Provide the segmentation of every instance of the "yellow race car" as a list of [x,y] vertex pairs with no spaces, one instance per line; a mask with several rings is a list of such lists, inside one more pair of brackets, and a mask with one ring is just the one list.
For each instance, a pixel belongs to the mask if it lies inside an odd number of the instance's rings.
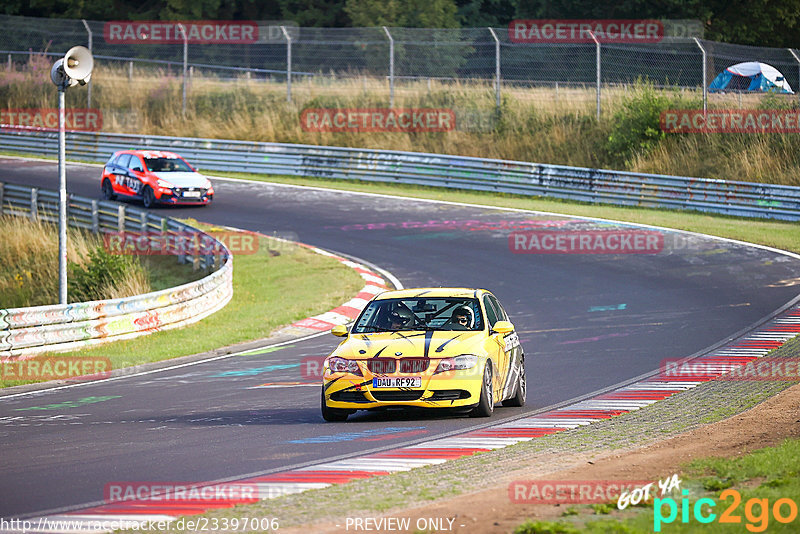
[[526,383],[523,351],[513,325],[495,296],[484,289],[448,288],[422,288],[385,292],[373,298],[359,315],[350,331],[344,326],[333,327],[332,334],[346,338],[324,361],[321,408],[325,421],[343,421],[358,410],[410,407],[460,410],[476,417],[491,417],[496,403],[502,402],[504,406],[522,406],[526,398]]

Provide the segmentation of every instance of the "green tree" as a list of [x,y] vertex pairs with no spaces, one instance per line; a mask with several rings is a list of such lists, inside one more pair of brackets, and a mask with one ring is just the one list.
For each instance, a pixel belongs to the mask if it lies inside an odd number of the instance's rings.
[[397,27],[438,28],[455,28],[459,26],[457,14],[457,8],[454,0],[347,0],[344,9],[353,26],[360,27],[392,26]]

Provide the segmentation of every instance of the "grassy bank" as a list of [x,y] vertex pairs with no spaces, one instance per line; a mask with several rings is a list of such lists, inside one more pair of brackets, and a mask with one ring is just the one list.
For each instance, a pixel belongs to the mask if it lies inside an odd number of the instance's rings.
[[[280,326],[329,310],[351,298],[363,285],[363,281],[357,273],[336,260],[312,252],[304,248],[262,237],[255,253],[236,255],[234,261],[233,298],[224,308],[207,318],[187,327],[159,332],[146,336],[66,353],[59,353],[58,357],[109,357],[112,369],[116,369],[208,351],[237,343],[266,337]],[[27,383],[20,381],[0,380],[0,388]],[[209,227],[192,222],[193,225],[214,231]]]
[[[647,502],[618,511],[616,502],[584,506],[571,507],[563,514],[568,518],[558,521],[527,521],[514,530],[514,534],[577,534],[585,532],[595,534],[614,532],[634,534],[655,532],[690,533],[699,531],[712,533],[771,532],[797,532],[797,507],[800,494],[800,439],[790,439],[775,447],[768,447],[737,458],[712,458],[693,461],[687,467],[680,486],[689,493],[685,497],[677,493],[665,496],[657,505],[652,498]],[[682,516],[681,498],[687,498],[689,513]],[[678,513],[671,520],[670,499]],[[702,524],[698,519],[696,507],[703,518],[712,519]],[[781,500],[778,510],[781,520],[776,517],[774,504]],[[728,515],[728,521],[723,521],[724,513]],[[699,508],[697,502],[705,498]]]
[[[196,73],[188,89],[186,118],[182,113],[182,84],[176,71],[136,70],[130,80],[127,69],[99,63],[93,75],[92,105],[103,112],[103,131],[409,150],[712,178],[800,185],[800,134],[663,134],[658,120],[664,109],[700,109],[700,93],[680,90],[657,90],[645,84],[604,88],[602,95],[602,118],[595,120],[594,89],[504,86],[499,114],[495,113],[495,96],[490,83],[446,83],[439,81],[398,81],[394,107],[454,109],[458,120],[457,130],[443,133],[324,133],[303,131],[299,114],[306,108],[372,108],[389,106],[388,86],[383,79],[310,77],[293,82],[293,103],[286,103],[286,86],[278,81],[222,80]],[[42,75],[44,61],[34,54],[28,67],[11,71],[0,69],[0,102],[7,108],[52,108],[52,85]],[[710,95],[710,108],[792,108],[797,98],[772,95]],[[67,93],[69,107],[86,108],[86,91],[74,90]]]

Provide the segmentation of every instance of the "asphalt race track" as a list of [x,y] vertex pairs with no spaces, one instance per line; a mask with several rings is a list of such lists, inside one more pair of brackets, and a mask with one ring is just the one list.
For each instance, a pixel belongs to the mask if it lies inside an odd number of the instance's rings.
[[[295,235],[299,241],[361,258],[393,273],[406,286],[482,286],[495,292],[511,315],[525,349],[529,392],[526,408],[498,408],[491,422],[531,412],[604,388],[658,368],[663,359],[687,356],[717,343],[775,311],[798,295],[800,261],[768,250],[669,232],[663,234],[663,250],[646,254],[514,254],[509,247],[510,232],[560,228],[608,229],[610,225],[561,217],[277,185],[216,180],[217,199],[208,208],[158,209],[160,213],[263,232]],[[122,481],[207,481],[274,471],[430,438],[490,422],[463,417],[391,412],[361,413],[343,424],[324,423],[319,412],[319,387],[257,387],[267,383],[302,380],[299,363],[305,358],[324,356],[339,342],[331,335],[321,335],[253,356],[237,357],[71,388],[0,398],[0,496],[0,517],[24,517],[102,500],[105,484]],[[0,181],[57,189],[55,163],[0,158]],[[99,199],[99,167],[68,165],[69,192]],[[213,316],[203,323],[213,329]]]

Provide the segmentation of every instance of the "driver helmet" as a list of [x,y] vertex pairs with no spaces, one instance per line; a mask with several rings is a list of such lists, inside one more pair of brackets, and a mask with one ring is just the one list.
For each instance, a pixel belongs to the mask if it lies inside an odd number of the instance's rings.
[[451,322],[455,324],[459,324],[468,328],[473,328],[474,324],[474,315],[473,311],[470,307],[465,305],[461,305],[456,308],[453,312],[451,316]]
[[397,327],[404,327],[410,325],[413,319],[413,313],[407,308],[403,306],[400,306],[395,309],[389,313],[389,321],[393,326],[397,324]]

